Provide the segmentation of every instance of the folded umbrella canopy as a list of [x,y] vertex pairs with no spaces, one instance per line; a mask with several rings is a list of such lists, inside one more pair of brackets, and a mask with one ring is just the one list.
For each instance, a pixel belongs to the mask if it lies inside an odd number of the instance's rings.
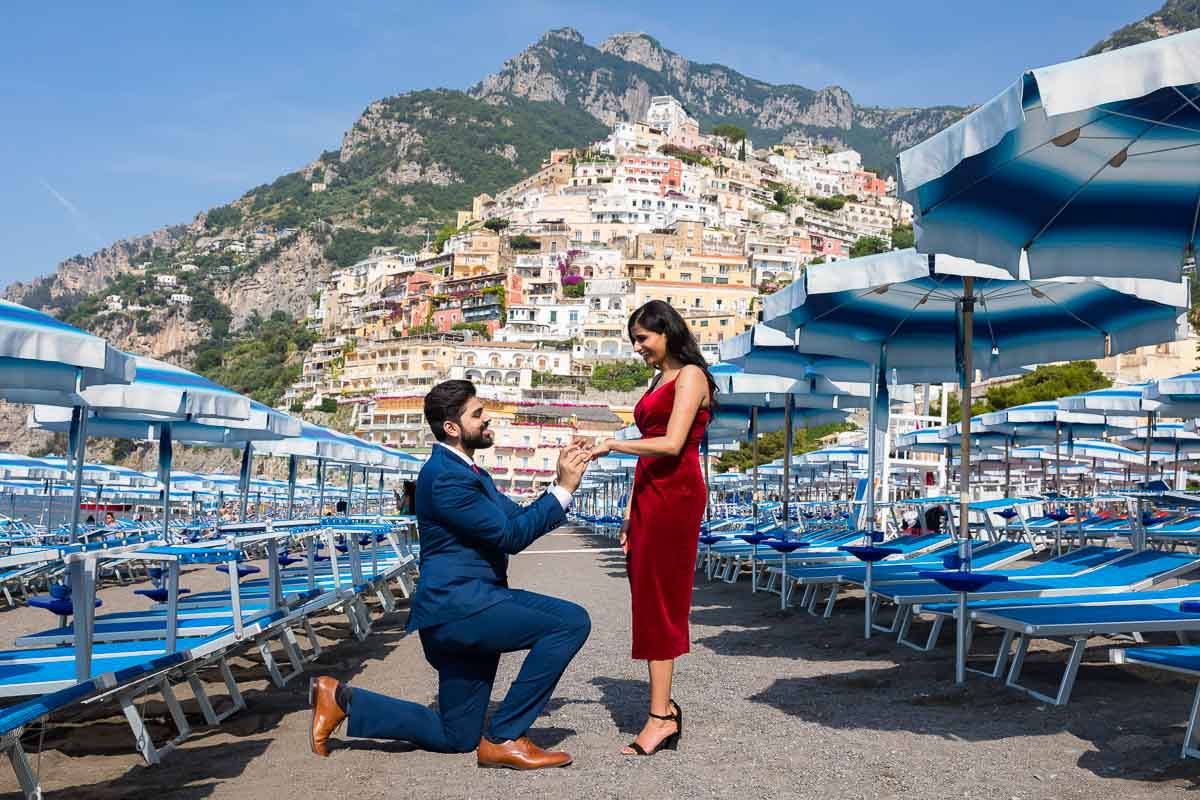
[[922,252],[951,254],[1002,267],[1016,276],[1039,278],[1080,275],[1178,280],[1185,260],[1195,253],[1200,202],[1200,29],[1024,73],[1013,85],[952,126],[898,155],[899,195],[914,206],[917,248]]

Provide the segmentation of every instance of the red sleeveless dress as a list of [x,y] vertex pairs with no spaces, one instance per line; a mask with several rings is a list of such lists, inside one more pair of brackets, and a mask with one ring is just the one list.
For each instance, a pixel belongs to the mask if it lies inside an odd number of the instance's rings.
[[[636,467],[628,535],[627,569],[632,595],[632,657],[636,660],[666,660],[690,652],[689,617],[700,527],[705,511],[706,489],[698,451],[710,416],[709,409],[699,408],[684,447],[678,456],[640,457]],[[635,423],[644,438],[665,436],[674,401],[676,378],[646,393],[634,408]]]

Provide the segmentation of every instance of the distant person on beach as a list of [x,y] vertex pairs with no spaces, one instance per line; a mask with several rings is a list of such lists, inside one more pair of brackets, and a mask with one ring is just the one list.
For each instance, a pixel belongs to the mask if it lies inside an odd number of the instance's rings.
[[105,515],[105,519],[104,523],[106,527],[116,525],[116,520],[115,516],[112,511],[108,511]]
[[[412,600],[407,630],[418,632],[427,661],[439,672],[438,709],[345,685],[330,677],[312,678],[309,694],[313,709],[310,742],[314,754],[328,756],[328,738],[347,717],[350,737],[403,740],[429,751],[452,753],[476,751],[478,766],[526,769],[567,766],[573,759],[568,753],[542,750],[526,734],[551,697],[559,679],[590,633],[588,612],[572,602],[508,587],[507,559],[562,524],[588,462],[588,450],[578,441],[559,451],[556,483],[532,504],[522,507],[499,493],[490,475],[473,461],[475,452],[494,445],[490,418],[471,381],[449,380],[435,386],[424,399],[424,415],[437,441],[416,482],[415,507],[421,544],[420,581]],[[514,683],[484,729],[484,724],[501,653],[529,650]]]
[[85,524],[90,525],[96,525],[96,519],[94,515],[90,515],[85,519]]
[[649,717],[638,735],[622,752],[627,755],[650,756],[663,749],[676,749],[682,730],[682,708],[671,698],[674,660],[690,651],[689,620],[700,526],[706,509],[707,494],[698,449],[714,410],[716,387],[696,340],[679,312],[663,301],[653,300],[633,311],[626,327],[635,352],[658,373],[633,410],[641,439],[607,439],[594,447],[590,455],[593,460],[615,452],[639,456],[619,541],[626,553],[632,600],[632,658],[647,661],[650,688]]

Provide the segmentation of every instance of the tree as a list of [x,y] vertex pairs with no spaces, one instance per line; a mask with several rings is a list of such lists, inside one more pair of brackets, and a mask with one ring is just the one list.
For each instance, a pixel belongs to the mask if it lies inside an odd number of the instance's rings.
[[597,364],[593,370],[589,383],[595,389],[611,391],[630,391],[645,386],[653,374],[653,369],[640,362],[629,360]]
[[724,123],[716,125],[712,130],[711,134],[725,139],[734,144],[745,141],[748,132],[738,126],[732,124]]
[[826,258],[822,255],[814,259],[809,262],[809,266],[817,265],[826,263]]
[[881,253],[887,251],[887,243],[882,239],[875,236],[865,236],[856,240],[851,247],[849,255],[853,258]]
[[243,217],[241,210],[233,206],[226,205],[211,209],[206,216],[205,227],[209,230],[218,230],[235,227],[241,224]]
[[911,223],[905,225],[899,225],[893,228],[891,235],[893,248],[898,249],[907,249],[915,246],[915,237]]
[[511,237],[509,241],[510,247],[514,250],[538,250],[541,246],[540,241],[536,238],[523,234],[518,234],[517,236]]
[[[797,455],[817,449],[821,446],[820,440],[834,433],[856,429],[855,425],[847,423],[833,423],[809,428],[801,428],[794,433],[793,442],[793,454]],[[729,451],[722,455],[715,465],[718,472],[725,472],[733,470],[747,471],[754,466],[752,442],[742,442],[737,451]],[[783,456],[785,440],[783,430],[758,435],[758,464],[767,463]]]
[[738,160],[745,162],[747,154],[746,151],[746,143],[744,138],[740,143],[738,155]]
[[570,284],[563,287],[563,296],[569,298],[581,298],[585,296],[585,291],[586,285],[581,282],[578,283]]
[[462,331],[469,331],[486,340],[491,340],[491,334],[486,323],[478,322],[461,322],[452,325],[451,330]]
[[321,400],[319,407],[319,410],[324,413],[336,413],[338,409],[338,404],[336,399],[331,397],[326,397]]
[[485,221],[483,225],[485,228],[494,232],[499,233],[510,226],[510,220],[503,218],[492,218]]
[[[1108,387],[1112,383],[1097,368],[1093,361],[1074,361],[1066,364],[1040,366],[1017,381],[988,388],[986,398],[972,402],[972,414],[986,413],[1029,403],[1053,399]],[[961,404],[957,394],[951,394],[947,417],[949,422],[961,421]],[[940,415],[940,406],[935,403],[930,413]]]
[[811,196],[806,198],[811,202],[819,209],[829,212],[835,212],[841,210],[844,206],[846,202],[846,198],[839,195],[835,195],[830,197],[817,197]]
[[434,253],[440,253],[446,241],[457,233],[457,229],[453,222],[447,222],[440,228],[435,236],[432,247]]

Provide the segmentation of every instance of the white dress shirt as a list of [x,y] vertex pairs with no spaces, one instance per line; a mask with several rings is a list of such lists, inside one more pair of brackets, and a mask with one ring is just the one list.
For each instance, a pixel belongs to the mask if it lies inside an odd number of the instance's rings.
[[[572,494],[556,483],[554,483],[547,489],[559,502],[564,511],[568,510],[572,504],[573,498]],[[442,446],[454,454],[472,467],[478,469],[473,459],[460,450],[442,442],[436,442],[436,445]]]

